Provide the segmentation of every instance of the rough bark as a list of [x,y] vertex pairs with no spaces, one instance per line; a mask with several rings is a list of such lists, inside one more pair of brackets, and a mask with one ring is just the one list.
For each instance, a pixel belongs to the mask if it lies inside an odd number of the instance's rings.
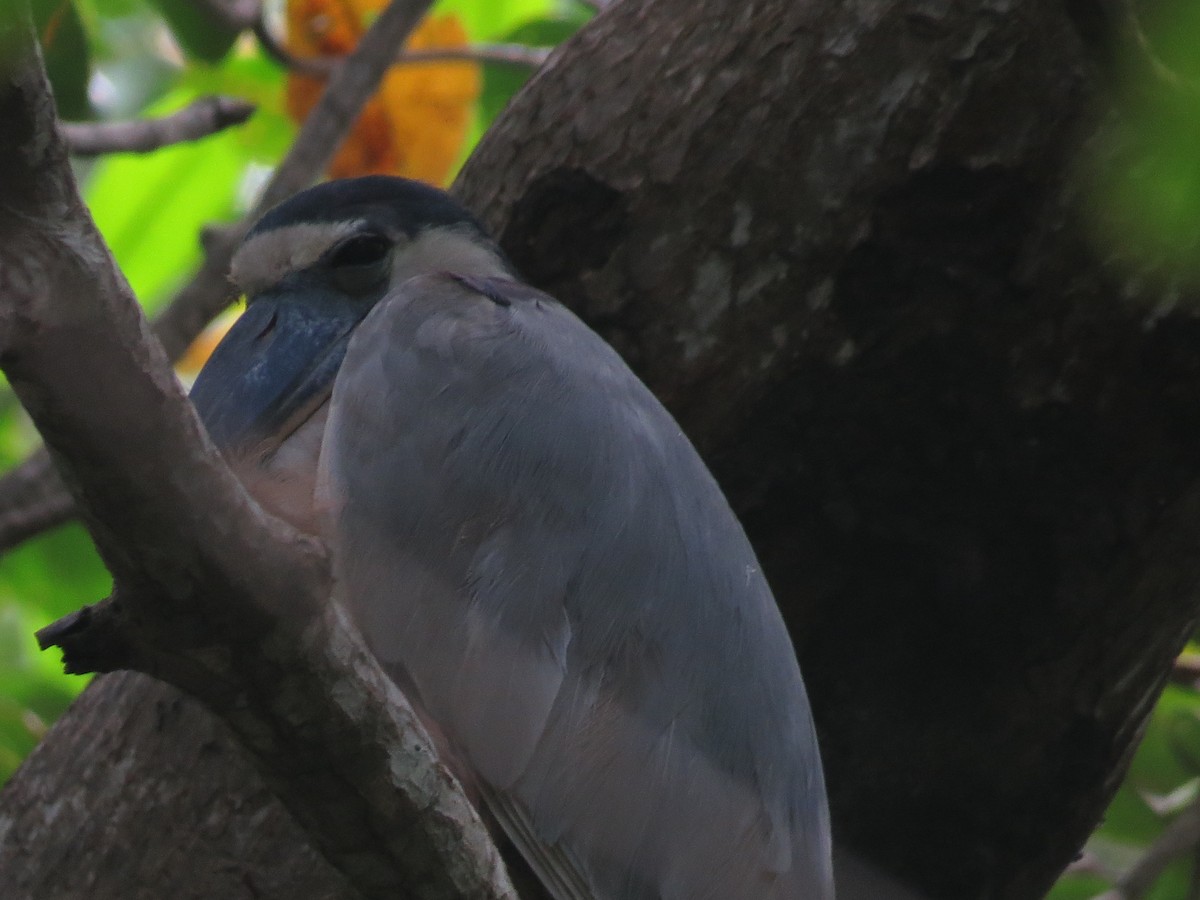
[[101,676],[59,722],[56,733],[76,735],[75,753],[64,754],[55,740],[41,744],[23,765],[18,790],[6,791],[0,813],[0,878],[6,897],[46,900],[160,900],[164,895],[183,900],[302,897],[313,900],[357,900],[360,896],[310,845],[305,836],[248,762],[233,735],[196,702],[168,686],[132,673]]
[[[460,184],[531,279],[573,305],[623,352],[699,443],[751,534],[794,634],[821,731],[837,837],[939,898],[1038,897],[1083,841],[1109,799],[1174,656],[1195,622],[1198,577],[1195,314],[1182,304],[1164,312],[1153,281],[1129,285],[1087,245],[1072,167],[1104,108],[1087,33],[1086,5],[1001,0],[960,3],[840,2],[720,4],[623,3],[549,66],[485,140]],[[654,22],[653,40],[620,39]]]
[[[316,846],[364,897],[513,899],[515,895],[480,817],[437,757],[425,730],[329,595],[331,585],[322,547],[259,510],[218,457],[77,194],[63,143],[56,131],[52,100],[28,22],[21,16],[0,18],[0,238],[0,366],[38,429],[115,582],[112,596],[38,633],[41,641],[61,646],[70,672],[135,669],[183,688],[219,715]],[[391,56],[387,28],[407,34],[424,8],[405,0],[383,10],[365,40],[382,44],[380,73]],[[0,823],[14,843],[31,829],[14,817]],[[33,814],[52,812],[17,795],[5,803]],[[43,894],[35,876],[29,893]],[[23,855],[9,846],[15,864]]]
[[[458,183],[459,195],[483,214],[528,277],[575,307],[629,358],[701,447],[749,529],[792,628],[818,717],[838,837],[940,899],[1038,897],[1082,842],[1109,798],[1176,650],[1193,625],[1200,563],[1196,339],[1200,324],[1189,305],[1164,306],[1153,281],[1128,282],[1084,241],[1072,164],[1107,113],[1090,41],[1104,29],[1095,5],[1037,0],[846,0],[842,2],[629,0],[609,8],[549,63],[486,139]],[[67,720],[35,757],[46,773],[84,741]],[[189,831],[199,808],[184,796],[175,817]],[[5,801],[32,790],[26,774],[11,785]],[[228,828],[248,835],[254,823],[232,816]]]

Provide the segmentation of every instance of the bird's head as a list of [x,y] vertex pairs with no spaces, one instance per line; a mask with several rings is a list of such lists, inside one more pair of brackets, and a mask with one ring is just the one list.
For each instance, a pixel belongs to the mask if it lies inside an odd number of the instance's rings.
[[231,277],[247,298],[247,309],[213,352],[196,381],[190,395],[211,436],[224,451],[235,451],[263,443],[282,441],[327,398],[352,333],[368,312],[396,286],[415,275],[445,271],[463,275],[504,276],[511,272],[503,254],[471,214],[438,189],[413,181],[385,175],[324,183],[294,196],[266,213],[249,231],[232,260]]

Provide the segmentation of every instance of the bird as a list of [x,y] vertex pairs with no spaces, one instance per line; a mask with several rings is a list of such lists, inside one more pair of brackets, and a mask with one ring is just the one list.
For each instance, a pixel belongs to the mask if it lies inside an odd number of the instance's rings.
[[450,767],[556,900],[831,900],[833,892],[829,814],[816,731],[793,644],[749,540],[719,486],[676,421],[610,345],[558,301],[522,281],[511,262],[475,217],[438,188],[396,177],[371,176],[321,183],[282,202],[251,226],[232,259],[231,278],[248,299],[246,309],[215,349],[194,383],[190,396],[214,443],[262,507],[328,542],[335,594],[382,666],[428,724]]

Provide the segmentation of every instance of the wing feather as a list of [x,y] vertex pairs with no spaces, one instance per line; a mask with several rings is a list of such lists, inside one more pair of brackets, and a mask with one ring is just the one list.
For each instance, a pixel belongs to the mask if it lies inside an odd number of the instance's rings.
[[673,420],[610,348],[556,302],[520,284],[490,279],[486,290],[446,276],[425,276],[408,281],[374,310],[354,336],[335,386],[318,476],[329,517],[340,594],[379,657],[402,671],[421,704],[484,782],[483,795],[493,814],[559,900],[823,900],[831,896],[828,823],[821,772],[808,705],[789,638],[744,534],[710,475]]
[[484,797],[489,809],[555,900],[595,900],[595,895],[581,863],[561,844],[547,841],[538,832],[525,809],[508,794],[485,789]]

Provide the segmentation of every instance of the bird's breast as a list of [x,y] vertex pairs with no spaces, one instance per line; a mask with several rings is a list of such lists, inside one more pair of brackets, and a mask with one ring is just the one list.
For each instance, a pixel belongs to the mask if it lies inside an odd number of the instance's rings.
[[328,413],[328,401],[323,404],[298,428],[268,453],[258,448],[229,463],[248,491],[264,509],[306,533],[318,534],[320,517],[314,498],[319,459]]

